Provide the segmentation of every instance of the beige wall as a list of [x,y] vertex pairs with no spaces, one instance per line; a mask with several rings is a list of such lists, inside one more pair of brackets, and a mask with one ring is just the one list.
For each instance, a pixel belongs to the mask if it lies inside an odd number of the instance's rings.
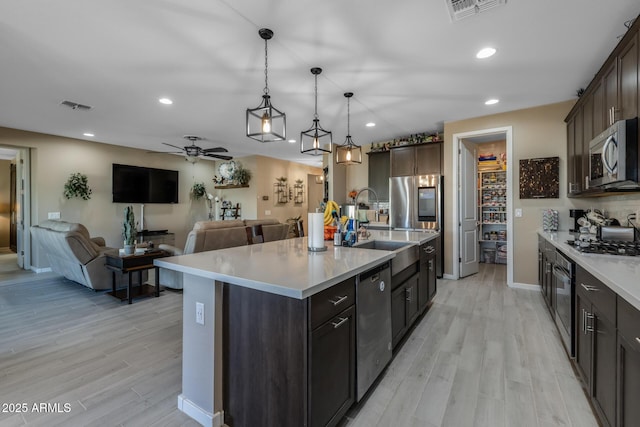
[[[536,231],[541,227],[542,211],[549,208],[560,210],[561,227],[568,230],[568,211],[575,204],[566,197],[566,126],[564,119],[575,101],[567,101],[560,103],[453,122],[445,123],[444,162],[444,176],[451,176],[454,161],[458,161],[453,154],[453,134],[512,126],[513,147],[512,158],[514,164],[507,167],[513,167],[513,182],[508,184],[513,194],[513,205],[510,210],[521,208],[524,216],[513,220],[513,267],[515,283],[537,284],[537,240]],[[538,157],[560,157],[560,199],[520,199],[518,182],[519,178],[518,170],[519,160]],[[452,210],[452,198],[458,195],[453,188],[445,186],[445,212],[449,212],[445,218],[444,230],[445,254],[445,274],[453,274],[453,259],[451,251],[452,231],[456,224],[455,214]]]
[[[301,216],[306,226],[306,216],[309,206],[309,200],[307,200],[306,191],[308,187],[307,174],[320,175],[323,171],[319,168],[262,156],[250,156],[238,159],[243,167],[250,170],[252,174],[249,188],[215,190],[215,194],[223,200],[229,200],[234,204],[240,202],[242,209],[242,219],[255,219],[274,218],[284,223],[289,218]],[[298,179],[302,180],[305,190],[304,204],[295,204],[292,200],[285,204],[275,204],[274,185],[277,177],[287,177],[287,183],[293,193],[293,186]],[[216,162],[217,166],[222,162]],[[265,196],[269,200],[264,200]]]
[[4,248],[9,247],[10,243],[10,170],[11,160],[0,160],[0,248]]
[[[0,145],[31,148],[32,205],[31,220],[34,225],[47,219],[47,212],[60,212],[63,220],[83,223],[89,230],[92,236],[103,236],[109,246],[122,247],[121,224],[125,204],[112,202],[111,185],[111,163],[179,170],[179,204],[145,204],[145,228],[150,229],[167,229],[176,234],[176,245],[180,247],[184,245],[187,233],[191,230],[195,221],[207,219],[208,211],[205,200],[190,201],[189,190],[194,182],[204,182],[209,193],[214,191],[212,179],[217,173],[215,162],[204,160],[194,164],[186,162],[182,156],[148,153],[144,150],[122,147],[5,128],[0,128]],[[91,199],[86,201],[78,199],[66,200],[63,195],[63,187],[70,174],[76,172],[87,174],[89,186],[94,190]],[[291,172],[286,171],[286,161],[263,158],[260,162],[267,164],[273,160],[275,165],[271,171],[274,175],[268,179],[270,184],[276,176],[287,173],[290,180],[299,177],[306,182],[307,173],[318,173],[319,169],[298,165],[289,167]],[[242,195],[237,197],[243,207],[243,218],[256,218],[259,211],[255,193],[250,194],[257,184],[267,179],[260,173],[252,179],[250,189],[238,190]],[[32,264],[34,268],[42,268],[48,265],[46,258],[36,246],[32,252]],[[295,210],[277,210],[272,208],[273,216],[281,220],[293,214]],[[260,160],[249,158],[238,159],[250,170]],[[140,215],[140,204],[134,204],[134,211],[138,220]],[[299,208],[300,212],[306,212],[306,206]],[[233,200],[237,196],[228,196]]]

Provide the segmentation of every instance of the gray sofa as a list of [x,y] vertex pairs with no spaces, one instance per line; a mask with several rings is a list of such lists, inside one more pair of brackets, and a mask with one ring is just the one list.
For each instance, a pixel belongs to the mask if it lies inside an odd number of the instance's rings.
[[[184,250],[164,243],[158,247],[174,255],[181,255],[246,245],[248,244],[246,230],[246,226],[261,225],[263,230],[264,242],[287,239],[290,225],[281,223],[274,219],[265,219],[263,220],[235,220],[213,221],[200,221],[195,223],[193,228],[189,233],[186,240]],[[160,268],[160,285],[174,289],[183,289],[182,274],[174,271]]]
[[[119,252],[117,248],[106,247],[104,237],[91,237],[86,227],[81,224],[61,221],[48,220],[31,227],[31,234],[35,244],[41,246],[48,259],[52,271],[61,275],[68,279],[81,284],[92,289],[99,290],[111,289],[112,283],[112,271],[105,268],[105,253],[109,251]],[[119,286],[128,283],[128,278],[126,274],[119,278]],[[143,282],[147,277],[146,271],[143,273]]]

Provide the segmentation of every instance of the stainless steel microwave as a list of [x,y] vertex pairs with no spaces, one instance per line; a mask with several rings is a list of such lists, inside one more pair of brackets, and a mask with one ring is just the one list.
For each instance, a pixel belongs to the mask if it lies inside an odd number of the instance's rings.
[[590,141],[589,146],[589,187],[613,188],[638,187],[638,166],[639,162],[638,141],[638,118],[617,121],[610,127]]

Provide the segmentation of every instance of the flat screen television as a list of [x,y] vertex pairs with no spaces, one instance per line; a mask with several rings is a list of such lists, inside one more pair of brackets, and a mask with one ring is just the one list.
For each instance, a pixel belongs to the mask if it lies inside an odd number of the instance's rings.
[[112,191],[114,203],[178,203],[178,171],[134,166],[118,164],[113,164],[112,173]]

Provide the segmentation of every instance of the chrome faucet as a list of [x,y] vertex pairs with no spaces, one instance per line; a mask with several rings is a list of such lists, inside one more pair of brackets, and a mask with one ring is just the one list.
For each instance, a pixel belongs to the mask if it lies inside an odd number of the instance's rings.
[[358,198],[362,192],[366,191],[370,191],[375,197],[376,201],[375,208],[375,221],[378,222],[379,218],[379,199],[377,193],[372,188],[368,187],[365,187],[358,191],[354,200],[355,206],[355,210],[356,222],[358,219]]

